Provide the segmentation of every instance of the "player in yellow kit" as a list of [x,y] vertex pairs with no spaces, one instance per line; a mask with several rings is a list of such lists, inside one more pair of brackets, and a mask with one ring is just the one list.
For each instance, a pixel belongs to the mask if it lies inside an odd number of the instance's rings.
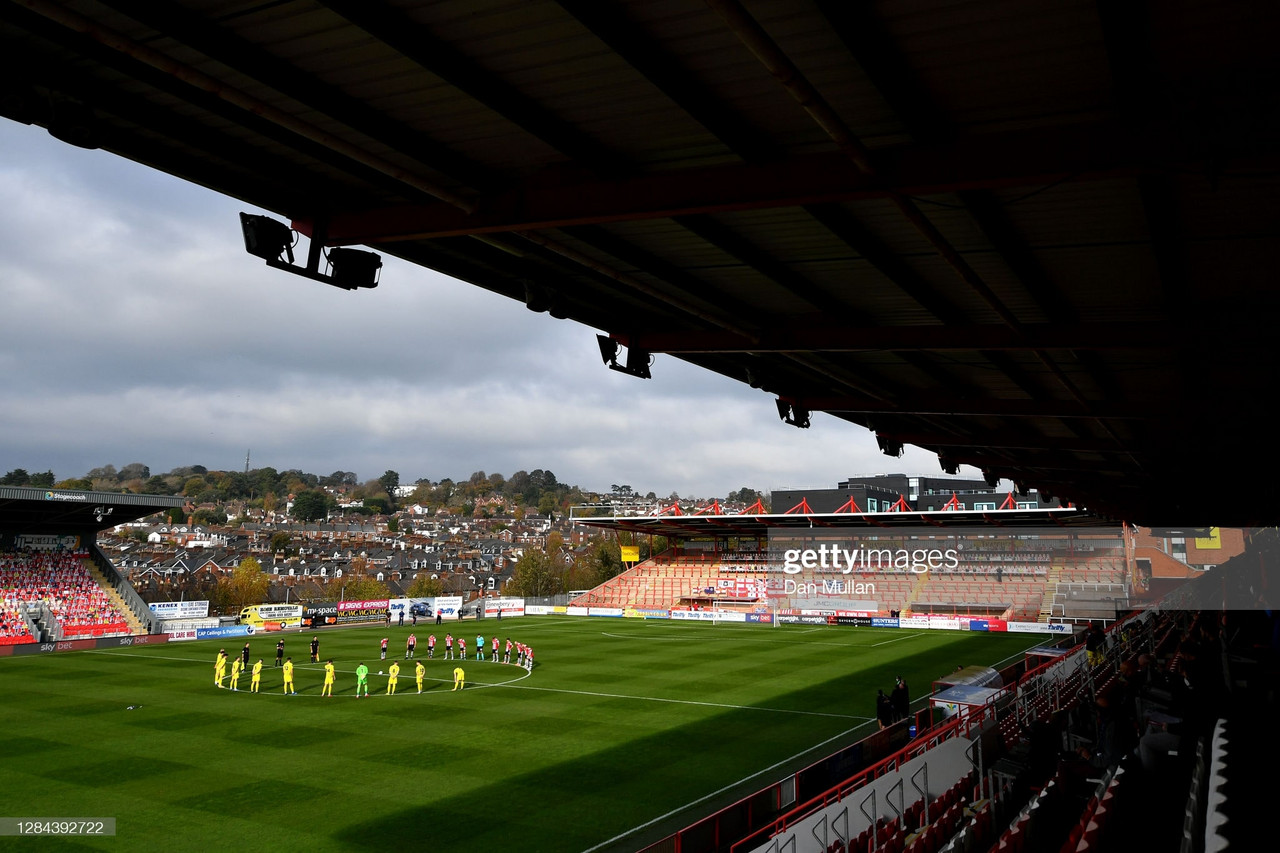
[[284,687],[283,692],[288,695],[296,695],[296,690],[294,687],[294,666],[290,657],[286,659],[283,669]]
[[260,682],[262,667],[262,661],[260,658],[254,665],[252,669],[251,688],[251,692],[259,692]]
[[234,691],[238,691],[238,680],[243,669],[243,664],[242,659],[238,658],[233,661],[230,676],[230,688]]
[[322,689],[322,695],[332,696],[333,687],[335,678],[335,669],[331,658],[326,663],[324,669],[325,674],[324,679],[324,683]]
[[400,669],[398,662],[393,661],[388,671],[388,677],[387,694],[391,695],[395,693],[397,684],[398,676]]
[[222,682],[226,676],[227,657],[225,649],[220,649],[215,661],[215,669],[214,684],[219,688],[223,687]]
[[415,672],[417,687],[417,692],[421,695],[423,688],[423,682],[425,674],[425,667],[421,661],[418,661],[415,668]]
[[454,679],[454,684],[453,691],[465,688],[465,675],[464,670],[460,667],[456,667],[453,671]]

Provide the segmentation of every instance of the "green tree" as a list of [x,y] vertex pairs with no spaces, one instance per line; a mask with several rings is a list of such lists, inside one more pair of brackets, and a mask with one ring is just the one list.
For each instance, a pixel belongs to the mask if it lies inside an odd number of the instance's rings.
[[30,475],[25,469],[17,468],[5,474],[2,480],[0,480],[0,485],[15,486],[24,486],[30,481]]
[[400,529],[400,523],[398,517],[392,516],[387,519],[387,528],[389,533],[398,533]]
[[165,477],[157,475],[151,477],[144,483],[143,488],[144,493],[156,495],[156,494],[163,495],[172,493],[168,482]]
[[290,547],[292,540],[291,536],[287,533],[283,531],[278,531],[271,536],[269,548],[272,553],[285,552]]
[[260,563],[254,557],[245,557],[230,575],[219,580],[218,585],[221,598],[232,611],[237,612],[241,609],[252,604],[262,603],[265,599],[270,582],[269,578],[262,570]]
[[388,469],[382,476],[377,479],[379,483],[388,496],[394,499],[396,490],[400,482],[400,475],[395,471]]
[[216,525],[225,525],[227,522],[227,516],[225,510],[216,508],[214,509],[205,509],[197,510],[193,515],[193,523],[205,526]]
[[329,496],[325,492],[308,490],[301,492],[295,496],[293,504],[293,513],[294,517],[304,522],[321,520],[327,517],[329,506]]

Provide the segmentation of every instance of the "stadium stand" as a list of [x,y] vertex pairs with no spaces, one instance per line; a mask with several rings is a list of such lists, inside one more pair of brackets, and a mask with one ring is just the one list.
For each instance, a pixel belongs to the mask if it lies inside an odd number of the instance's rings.
[[678,553],[664,553],[613,578],[571,601],[570,606],[626,608],[684,608],[714,604],[722,609],[750,610],[766,597],[764,583],[768,574],[767,559],[754,559],[752,555],[735,554],[733,563],[722,562],[718,555],[682,555]]
[[[1200,590],[1115,622],[1105,633],[1097,662],[1090,665],[1079,637],[1071,637],[1047,664],[1032,656],[1001,671],[1006,684],[990,702],[937,724],[928,709],[917,709],[916,715],[710,816],[647,849],[699,849],[694,840],[738,826],[737,841],[719,848],[742,853],[789,850],[795,853],[1029,851],[1074,853],[1135,848],[1193,853],[1252,848],[1250,818],[1267,812],[1268,789],[1245,764],[1271,768],[1280,754],[1268,719],[1246,734],[1240,717],[1274,706],[1280,617],[1263,607],[1222,609],[1200,607],[1205,601],[1226,602],[1223,590],[1238,589],[1256,598],[1260,584],[1252,575],[1226,584],[1220,574],[1188,587]],[[1250,557],[1264,565],[1280,558],[1280,531],[1255,533],[1255,543],[1264,553]],[[810,780],[860,758],[865,768],[817,791]],[[786,791],[807,792],[767,819],[756,817],[761,802],[787,802]],[[1083,569],[1101,577],[1072,583],[1107,583],[1105,563]],[[920,730],[914,739],[900,731],[913,721]]]
[[126,635],[132,632],[129,619],[115,601],[118,597],[106,588],[95,575],[88,552],[38,552],[0,551],[0,597],[4,602],[3,626],[0,630],[0,643],[32,642],[41,637],[55,640]]

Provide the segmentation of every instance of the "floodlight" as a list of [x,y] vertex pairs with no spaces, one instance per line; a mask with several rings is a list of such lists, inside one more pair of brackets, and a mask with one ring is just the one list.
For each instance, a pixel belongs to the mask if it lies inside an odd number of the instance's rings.
[[[326,240],[326,222],[321,219],[315,220],[310,237],[310,244],[305,267],[295,266],[293,249],[297,236],[290,226],[266,216],[241,212],[240,216],[246,251],[253,256],[261,258],[271,267],[347,290],[377,287],[382,266],[381,256],[373,252],[343,247],[337,247],[324,251]],[[322,273],[319,269],[321,255],[327,259],[327,271]]]
[[903,444],[901,441],[877,433],[876,438],[877,444],[881,452],[888,456],[896,458],[901,457],[904,451]]
[[328,263],[331,270],[331,283],[349,290],[359,288],[375,288],[378,284],[378,277],[382,264],[380,256],[372,252],[348,248],[331,248],[327,254]]
[[603,361],[610,369],[640,378],[647,379],[651,378],[650,365],[652,361],[652,355],[649,351],[633,347],[627,347],[627,357],[625,365],[619,364],[618,359],[619,344],[615,339],[602,335],[597,335],[598,344]]
[[246,251],[253,256],[261,258],[269,262],[280,262],[281,254],[287,254],[289,265],[294,262],[292,247],[294,243],[294,233],[290,227],[267,216],[243,213],[240,216]]
[[653,360],[652,354],[646,350],[639,349],[634,347],[629,347],[627,353],[627,359],[625,368],[610,364],[611,369],[617,370],[639,378],[646,379],[651,378],[650,366]]
[[806,407],[790,403],[778,397],[775,402],[779,416],[785,423],[803,429],[810,428],[810,410]]
[[597,335],[598,346],[604,363],[612,367],[617,366],[617,357],[619,346],[617,342],[611,338],[603,335]]

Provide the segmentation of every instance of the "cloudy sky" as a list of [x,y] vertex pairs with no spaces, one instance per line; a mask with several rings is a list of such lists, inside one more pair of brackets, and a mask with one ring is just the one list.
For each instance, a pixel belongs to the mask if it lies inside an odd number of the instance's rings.
[[845,476],[892,471],[940,476],[935,456],[913,448],[899,461],[880,455],[870,432],[818,413],[808,431],[781,424],[769,395],[661,355],[648,382],[610,371],[601,364],[592,329],[527,311],[522,304],[387,257],[378,289],[350,293],[271,270],[244,252],[237,215],[243,204],[100,151],[86,151],[58,142],[43,130],[0,119],[0,389],[0,470],[53,471],[58,479],[82,475],[93,467],[143,462],[156,474],[191,463],[222,469],[265,466],[314,472],[355,471],[362,481],[395,469],[405,481],[544,468],[565,482],[600,491],[621,483],[663,495],[722,496],[731,490],[831,486]]

